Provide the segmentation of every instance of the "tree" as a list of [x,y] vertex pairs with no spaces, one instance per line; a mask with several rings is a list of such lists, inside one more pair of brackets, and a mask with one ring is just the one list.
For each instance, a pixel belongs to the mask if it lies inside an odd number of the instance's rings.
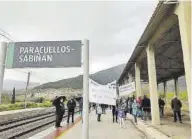
[[33,91],[31,94],[31,98],[35,96],[35,93]]
[[12,95],[12,99],[11,103],[14,104],[15,102],[15,87],[14,87]]

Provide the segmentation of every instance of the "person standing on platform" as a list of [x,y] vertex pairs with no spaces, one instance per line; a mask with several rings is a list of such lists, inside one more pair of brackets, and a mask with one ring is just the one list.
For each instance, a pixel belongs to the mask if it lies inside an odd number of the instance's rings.
[[74,112],[76,105],[76,103],[74,99],[72,97],[72,99],[68,101],[67,105],[68,109],[68,114],[67,123],[69,123],[70,117],[71,114],[72,116],[72,123],[74,123]]
[[112,108],[112,110],[113,122],[114,123],[116,119],[116,124],[118,121],[117,122],[118,118],[118,115],[117,106],[113,105]]
[[159,105],[160,117],[162,117],[163,119],[164,115],[164,110],[165,102],[164,101],[160,96],[158,101]]
[[182,105],[181,101],[176,97],[178,96],[174,96],[174,97],[171,102],[171,106],[173,110],[174,114],[174,122],[178,121],[177,120],[177,115],[181,124],[182,123],[181,114],[181,109]]
[[122,101],[125,108],[124,107],[125,119],[126,121],[127,111],[127,102],[125,98],[124,97]]
[[144,120],[147,120],[147,116],[150,121],[150,115],[151,105],[150,100],[145,94],[144,97],[142,101],[142,107],[144,114]]
[[138,108],[139,106],[137,102],[136,103],[136,99],[134,99],[134,102],[132,104],[132,112],[134,119],[135,124],[137,124],[137,120]]
[[129,99],[128,104],[129,113],[132,114],[132,103],[133,103],[132,99],[133,98]]
[[142,111],[141,104],[142,106],[142,101],[141,97],[138,97],[137,101],[138,107],[138,116],[141,117],[142,117]]
[[123,128],[125,124],[124,122],[125,116],[125,111],[124,113],[126,106],[126,104],[122,102],[120,105],[118,112],[119,121],[121,129],[122,128]]
[[97,121],[100,122],[101,122],[101,114],[103,113],[100,103],[97,107],[96,112],[98,116],[97,117]]
[[58,128],[62,126],[60,125],[64,114],[65,112],[65,107],[64,102],[66,99],[66,97],[64,96],[59,96],[61,97],[57,97],[54,99],[52,104],[55,106],[56,110],[56,120],[55,127]]

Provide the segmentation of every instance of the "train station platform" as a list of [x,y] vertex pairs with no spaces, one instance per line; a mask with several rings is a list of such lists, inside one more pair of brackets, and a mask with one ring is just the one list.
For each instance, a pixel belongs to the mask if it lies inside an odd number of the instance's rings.
[[[92,139],[126,139],[124,138],[144,139],[189,139],[191,138],[190,129],[190,125],[188,121],[190,119],[183,119],[183,124],[177,123],[173,123],[172,118],[173,117],[167,117],[161,121],[162,124],[157,126],[153,126],[151,125],[151,121],[142,121],[139,117],[138,119],[138,123],[136,126],[133,122],[133,116],[129,114],[127,114],[127,120],[125,120],[125,124],[124,128],[120,128],[120,125],[117,123],[113,123],[111,110],[107,110],[106,114],[102,114],[101,118],[101,122],[97,122],[97,116],[95,111],[91,111],[89,118],[89,138]],[[82,136],[82,122],[81,118],[79,114],[75,114],[75,122],[72,124],[73,123],[67,124],[65,119],[64,118],[62,123],[63,127],[61,128],[55,129],[55,127],[52,127],[29,138],[27,139],[83,139]]]
[[[140,119],[142,118],[138,118],[138,122],[137,127],[145,133],[148,137],[156,139],[191,139],[191,129],[190,120],[188,116],[184,115],[182,117],[183,123],[181,124],[178,122],[173,122],[173,117],[171,116],[165,116],[165,117],[161,119],[161,124],[159,125],[153,125],[152,126],[151,121],[144,121]],[[127,114],[127,119],[134,121],[133,120],[133,116],[129,114]]]
[[[137,139],[141,139],[145,138],[145,134],[138,130],[133,123],[127,120],[126,122],[125,120],[125,127],[121,129],[118,123],[113,123],[112,119],[112,115],[111,111],[109,111],[105,114],[102,114],[101,118],[101,122],[97,122],[97,116],[95,112],[96,111],[94,111],[90,113],[89,136],[90,139],[124,139],[127,137]],[[82,139],[82,122],[77,122],[72,128],[64,132],[57,138],[60,139]]]

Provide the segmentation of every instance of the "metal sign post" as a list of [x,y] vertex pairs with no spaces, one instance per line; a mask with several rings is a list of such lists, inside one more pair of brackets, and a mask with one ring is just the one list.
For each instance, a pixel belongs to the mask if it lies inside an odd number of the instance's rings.
[[0,105],[1,103],[1,95],[3,91],[3,81],[4,77],[5,63],[6,56],[7,44],[6,42],[0,42]]
[[89,40],[84,40],[83,45],[84,43],[83,52],[83,139],[89,139]]

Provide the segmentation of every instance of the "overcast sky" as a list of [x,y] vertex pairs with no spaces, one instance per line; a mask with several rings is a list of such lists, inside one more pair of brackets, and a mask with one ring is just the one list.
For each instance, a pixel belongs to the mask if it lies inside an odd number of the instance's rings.
[[[141,1],[109,2],[68,2],[64,1],[54,2],[0,2],[0,29],[1,29],[8,33],[9,37],[14,41],[45,41],[68,40],[81,40],[85,38],[90,39],[90,72],[92,73],[117,65],[127,62],[133,50],[144,30],[157,4],[157,1]],[[5,70],[5,79],[22,80],[26,80],[26,74],[21,72],[33,71],[31,80],[35,82],[45,82],[59,80],[65,78],[76,76],[82,73],[82,68],[71,68],[65,69],[31,69]],[[1,41],[7,40],[2,37],[1,36]]]

